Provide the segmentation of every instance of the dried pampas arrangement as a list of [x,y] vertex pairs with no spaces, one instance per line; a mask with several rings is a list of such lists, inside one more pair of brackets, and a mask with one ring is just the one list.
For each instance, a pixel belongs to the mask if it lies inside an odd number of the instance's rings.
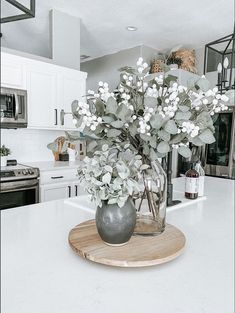
[[181,63],[180,68],[193,73],[197,73],[196,65],[196,61],[195,50],[193,49],[182,49],[172,52],[172,56],[176,58],[178,58],[182,60],[182,65]]

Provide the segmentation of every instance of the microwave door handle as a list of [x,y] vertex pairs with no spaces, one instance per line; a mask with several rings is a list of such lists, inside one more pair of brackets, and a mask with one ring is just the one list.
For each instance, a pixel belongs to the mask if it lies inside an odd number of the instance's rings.
[[15,120],[18,120],[19,110],[19,102],[18,97],[16,93],[14,93],[15,101],[15,118],[14,116]]

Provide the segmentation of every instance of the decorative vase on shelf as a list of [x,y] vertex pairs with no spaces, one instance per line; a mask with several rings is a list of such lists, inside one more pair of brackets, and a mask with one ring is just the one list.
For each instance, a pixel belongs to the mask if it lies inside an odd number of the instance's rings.
[[136,210],[133,202],[131,197],[129,197],[124,205],[125,206],[120,207],[116,204],[108,204],[107,201],[102,201],[102,205],[100,208],[98,205],[96,212],[96,224],[98,232],[102,240],[107,244],[113,246],[117,246],[126,244],[130,239],[133,233],[135,227],[136,221]]
[[137,220],[135,229],[133,234],[144,235],[158,235],[162,233],[165,229],[166,208],[167,198],[167,180],[166,175],[160,163],[156,160],[150,163],[150,168],[144,172],[143,177],[141,184],[143,189],[135,198],[135,203],[137,210]]

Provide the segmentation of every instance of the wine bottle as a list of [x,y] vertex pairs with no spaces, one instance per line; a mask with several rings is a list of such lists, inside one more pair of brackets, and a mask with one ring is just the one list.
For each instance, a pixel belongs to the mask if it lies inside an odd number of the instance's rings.
[[204,184],[205,176],[205,172],[202,166],[200,161],[198,161],[195,166],[195,170],[198,172],[199,176],[199,180],[198,195],[199,197],[204,196]]
[[191,165],[191,169],[188,170],[185,175],[185,197],[188,199],[196,199],[198,198],[199,180],[199,173],[194,169],[195,163],[192,163]]

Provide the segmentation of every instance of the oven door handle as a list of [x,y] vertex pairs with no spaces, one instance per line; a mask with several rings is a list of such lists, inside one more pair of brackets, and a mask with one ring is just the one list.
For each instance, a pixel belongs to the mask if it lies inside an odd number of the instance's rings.
[[39,182],[38,179],[30,179],[28,180],[17,181],[1,182],[1,184],[0,193],[17,191],[31,189],[36,188],[39,186]]
[[15,92],[14,94],[15,100],[15,117],[14,115],[15,120],[18,120],[19,110],[19,103],[18,96]]

